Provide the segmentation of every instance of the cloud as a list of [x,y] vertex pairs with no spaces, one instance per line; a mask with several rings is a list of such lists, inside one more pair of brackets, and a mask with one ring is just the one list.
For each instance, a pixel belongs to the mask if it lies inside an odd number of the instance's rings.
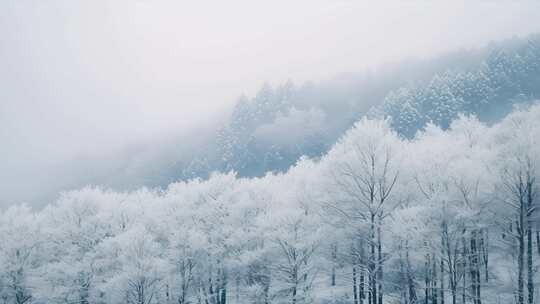
[[[70,1],[7,0],[0,3],[0,67],[0,203],[4,205],[25,200],[34,202],[50,199],[50,194],[67,188],[80,186],[89,180],[101,181],[88,176],[103,176],[112,164],[103,159],[117,159],[129,146],[150,144],[155,137],[178,136],[195,126],[213,124],[217,117],[222,118],[240,93],[253,94],[265,80],[275,85],[291,78],[296,84],[308,80],[319,81],[341,72],[356,71],[409,56],[432,56],[446,50],[480,45],[492,40],[540,30],[540,7],[536,1],[462,1],[328,1],[318,0],[282,1],[130,1],[116,0]],[[290,116],[279,122],[294,124],[296,119],[317,119]],[[269,125],[263,132],[273,132]],[[282,137],[293,141],[294,135]]]
[[325,115],[320,109],[312,108],[304,111],[293,108],[286,114],[280,114],[271,124],[265,124],[257,128],[253,135],[257,140],[257,141],[265,146],[292,146],[303,140],[307,137],[312,136],[324,131]]

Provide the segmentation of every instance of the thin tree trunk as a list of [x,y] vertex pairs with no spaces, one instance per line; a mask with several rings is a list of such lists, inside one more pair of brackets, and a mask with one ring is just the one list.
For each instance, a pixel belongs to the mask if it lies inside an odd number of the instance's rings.
[[226,304],[227,296],[227,274],[225,270],[226,269],[222,269],[222,274],[221,287],[220,300],[220,304]]
[[236,275],[235,282],[236,287],[235,304],[239,304],[240,300],[240,280],[241,280],[239,275]]
[[481,304],[481,287],[479,255],[479,251],[478,244],[479,246],[478,238],[478,234],[479,236],[478,230],[474,230],[471,232],[470,247],[470,264],[471,282],[473,298],[473,303],[477,304]]
[[527,235],[527,280],[528,300],[528,304],[534,304],[534,274],[533,263],[532,228],[532,218],[531,220],[533,209],[533,187],[532,183],[528,177],[527,184],[527,197],[526,222],[525,220]]
[[363,304],[366,296],[365,295],[365,274],[366,266],[365,268],[366,263],[365,248],[365,243],[363,238],[361,238],[360,241],[360,264],[359,269],[360,273],[359,292],[359,298],[361,303]]
[[487,229],[482,229],[481,232],[481,242],[482,256],[482,260],[484,269],[485,283],[489,282],[488,262],[489,258],[489,241],[488,243],[489,237],[489,233]]
[[381,228],[382,222],[381,224],[381,220],[379,217],[379,222],[377,230],[377,240],[378,262],[377,277],[378,283],[378,304],[383,304],[383,288],[382,284],[383,280],[383,259],[382,255]]
[[404,250],[403,245],[403,241],[400,241],[398,246],[399,264],[399,281],[400,283],[399,288],[401,292],[401,303],[408,304],[407,289],[406,271],[403,253]]
[[416,304],[417,300],[416,290],[415,287],[413,274],[412,269],[410,262],[409,256],[408,241],[406,241],[406,258],[407,274],[408,286],[409,302],[412,304]]
[[468,265],[467,261],[468,261],[467,255],[468,255],[466,242],[465,237],[464,235],[462,238],[462,259],[463,263],[462,276],[463,285],[462,283],[462,304],[466,304],[466,292],[467,284],[466,282],[467,274],[468,268],[467,270]]
[[377,304],[377,285],[375,263],[376,265],[376,257],[375,253],[376,249],[375,222],[375,214],[372,213],[371,216],[370,239],[370,246],[371,250],[370,257],[369,278],[370,276],[370,296],[372,304]]
[[359,290],[359,294],[360,302],[364,304],[365,294],[365,274],[366,266],[365,268],[366,262],[364,240],[362,237],[360,240],[360,270],[359,268],[360,274]]
[[[354,304],[358,304],[358,300],[357,283],[357,272],[356,263],[354,260],[353,264],[353,270],[352,268],[353,274],[353,294]],[[354,259],[354,255],[353,258]]]
[[433,255],[432,268],[432,282],[433,286],[432,291],[432,304],[437,304],[438,302],[438,291],[437,272],[437,266],[436,257],[434,253]]
[[445,300],[444,283],[445,283],[444,278],[444,261],[441,254],[440,267],[440,302],[441,304],[445,304]]
[[331,282],[331,286],[335,286],[336,284],[336,273],[337,255],[337,246],[334,242],[332,245],[331,251],[332,249],[332,265]]
[[536,238],[537,252],[539,256],[540,254],[540,232],[537,227],[536,234]]
[[431,285],[430,278],[430,259],[429,254],[427,254],[425,260],[425,304],[429,304],[430,294],[430,289]]
[[[524,270],[524,239],[522,226],[518,224],[518,241],[519,245],[518,258],[518,285],[517,292],[518,304],[524,304],[524,280],[523,276]],[[520,212],[520,222],[523,223],[523,212]]]
[[528,300],[528,304],[534,304],[534,281],[533,277],[534,275],[532,255],[533,255],[532,242],[532,233],[531,229],[527,228],[527,280]]

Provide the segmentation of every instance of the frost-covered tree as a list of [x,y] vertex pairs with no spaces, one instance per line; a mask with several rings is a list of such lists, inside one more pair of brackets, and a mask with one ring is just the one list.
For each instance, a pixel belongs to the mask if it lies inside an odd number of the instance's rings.
[[40,233],[39,217],[33,213],[26,205],[11,207],[1,214],[0,233],[0,239],[1,249],[0,253],[1,271],[1,297],[5,303],[23,304],[32,302],[34,298],[33,291],[35,287],[36,270],[39,266],[43,239]]
[[384,291],[383,286],[383,266],[386,258],[383,252],[382,243],[384,224],[390,214],[399,205],[400,200],[392,196],[394,190],[398,181],[400,165],[399,149],[401,144],[399,138],[390,128],[387,121],[380,121],[363,119],[353,127],[328,155],[324,161],[329,162],[329,170],[328,174],[335,194],[326,205],[331,214],[335,214],[352,223],[351,228],[360,230],[364,226],[368,237],[360,237],[366,240],[368,250],[366,263],[368,278],[368,298],[370,302],[382,304]]
[[539,112],[534,111],[530,112],[517,112],[513,114],[501,125],[502,129],[498,135],[497,140],[503,141],[497,160],[497,169],[499,176],[497,195],[503,205],[500,215],[504,233],[510,240],[509,244],[517,263],[517,287],[516,291],[518,304],[524,303],[526,298],[528,303],[534,303],[535,291],[535,268],[533,246],[533,230],[538,231],[538,216],[537,212],[540,187],[538,179],[540,159],[538,146],[540,142],[538,135],[538,124],[530,118]]

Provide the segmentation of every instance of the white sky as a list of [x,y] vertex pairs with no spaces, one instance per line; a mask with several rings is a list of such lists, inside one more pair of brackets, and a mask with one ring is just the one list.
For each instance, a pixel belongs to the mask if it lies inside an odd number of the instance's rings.
[[52,187],[49,181],[59,179],[61,165],[82,156],[91,159],[112,153],[128,144],[206,123],[243,93],[252,94],[265,81],[275,84],[291,79],[296,82],[328,78],[337,73],[354,71],[410,56],[421,57],[436,55],[447,50],[479,46],[493,40],[540,31],[540,1],[482,0],[412,1],[280,0],[266,1],[244,0],[212,1],[34,0],[2,0],[0,4],[0,205],[35,198]]

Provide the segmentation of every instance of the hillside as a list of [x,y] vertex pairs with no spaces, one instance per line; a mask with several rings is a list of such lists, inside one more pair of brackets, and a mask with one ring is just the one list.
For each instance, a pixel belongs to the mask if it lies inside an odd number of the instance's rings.
[[429,82],[403,87],[388,94],[381,105],[374,107],[369,114],[392,117],[392,127],[401,134],[410,137],[429,122],[437,124],[447,128],[452,120],[456,118],[459,113],[468,114],[475,114],[483,121],[491,122],[496,121],[508,113],[514,104],[532,100],[540,96],[540,36],[532,36],[518,44],[510,47],[494,47],[477,68],[466,71],[451,69],[435,75]]
[[490,44],[483,49],[455,52],[431,60],[417,61],[413,60],[383,67],[375,72],[344,75],[325,82],[296,86],[290,82],[276,88],[266,85],[252,98],[243,97],[239,99],[228,121],[219,131],[215,139],[202,149],[199,155],[191,159],[179,159],[169,170],[170,181],[199,176],[206,176],[213,171],[225,172],[233,170],[241,176],[261,176],[270,171],[284,172],[301,156],[317,157],[326,152],[333,143],[364,114],[373,117],[392,117],[392,126],[400,135],[411,137],[431,121],[445,128],[461,113],[478,115],[481,121],[494,122],[508,113],[516,103],[526,102],[540,97],[540,35],[534,35],[521,39],[517,38]]

